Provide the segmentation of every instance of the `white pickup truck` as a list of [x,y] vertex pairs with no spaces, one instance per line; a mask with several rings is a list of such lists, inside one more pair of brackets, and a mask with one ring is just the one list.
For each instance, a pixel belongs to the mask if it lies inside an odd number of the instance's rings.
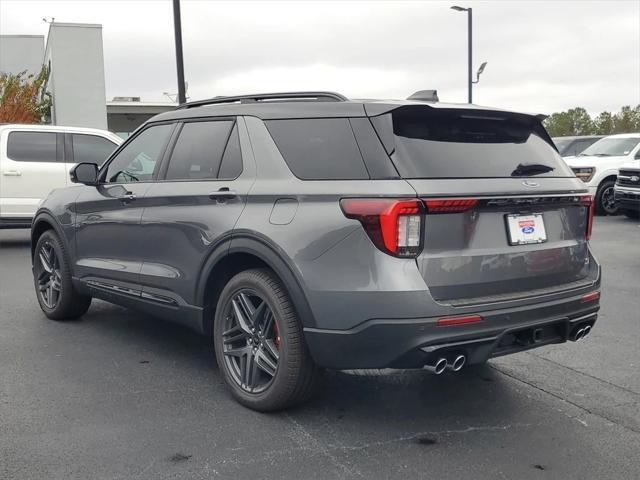
[[640,133],[633,133],[629,134],[620,134],[608,136],[594,143],[577,156],[563,158],[572,169],[578,178],[582,179],[587,185],[590,192],[595,198],[595,205],[598,213],[612,215],[618,213],[619,207],[615,200],[614,187],[618,173],[618,169],[624,164],[634,159],[640,158]]
[[28,228],[40,202],[54,189],[70,185],[69,171],[77,162],[92,162],[100,165],[123,140],[111,132],[96,129],[42,125],[0,124],[0,228]]

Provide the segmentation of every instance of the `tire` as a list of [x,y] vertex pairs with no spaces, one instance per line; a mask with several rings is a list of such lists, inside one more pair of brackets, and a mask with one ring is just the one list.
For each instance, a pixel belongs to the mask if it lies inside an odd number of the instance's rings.
[[595,198],[596,204],[596,213],[603,215],[616,215],[618,212],[618,207],[615,203],[614,198],[614,190],[615,180],[605,180],[598,187]]
[[85,314],[91,303],[91,297],[79,294],[73,286],[69,258],[64,246],[56,233],[52,230],[46,230],[38,239],[34,253],[33,266],[34,283],[37,299],[43,312],[48,318],[56,320],[68,320],[75,319]]
[[265,269],[253,269],[239,273],[231,279],[220,294],[214,319],[213,338],[218,365],[225,381],[237,401],[248,408],[263,412],[281,410],[303,402],[311,396],[318,382],[319,371],[309,354],[305,343],[301,324],[286,289],[272,271]]
[[624,215],[631,219],[637,220],[635,219],[640,219],[640,210],[624,209],[626,210],[623,210]]

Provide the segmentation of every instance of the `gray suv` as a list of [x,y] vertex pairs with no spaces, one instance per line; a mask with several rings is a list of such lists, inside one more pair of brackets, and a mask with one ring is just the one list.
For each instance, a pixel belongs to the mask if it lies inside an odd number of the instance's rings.
[[594,207],[583,183],[567,168],[537,116],[475,106],[441,103],[427,90],[402,101],[355,101],[331,92],[312,92],[221,97],[192,103],[150,119],[113,153],[101,168],[87,162],[77,165],[70,176],[81,185],[53,191],[39,209],[32,228],[33,271],[37,299],[46,316],[61,320],[83,316],[93,297],[136,309],[186,325],[212,338],[221,373],[236,399],[250,408],[265,411],[285,408],[306,399],[313,392],[320,369],[423,368],[435,374],[485,362],[493,357],[584,337],[594,325],[599,307],[600,269],[588,246]]

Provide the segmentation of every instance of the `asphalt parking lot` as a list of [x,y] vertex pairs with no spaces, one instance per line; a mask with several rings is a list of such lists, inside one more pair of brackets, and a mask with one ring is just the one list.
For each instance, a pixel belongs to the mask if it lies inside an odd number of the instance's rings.
[[54,322],[45,319],[36,302],[31,282],[28,231],[0,231],[0,479],[187,478],[340,478],[635,479],[640,478],[640,226],[622,216],[596,219],[592,244],[604,270],[602,309],[596,328],[585,341],[548,347],[492,361],[488,366],[468,369],[457,375],[431,376],[425,372],[327,373],[322,394],[311,403],[285,413],[259,414],[237,405],[225,391],[209,341],[182,328],[96,300],[81,322]]

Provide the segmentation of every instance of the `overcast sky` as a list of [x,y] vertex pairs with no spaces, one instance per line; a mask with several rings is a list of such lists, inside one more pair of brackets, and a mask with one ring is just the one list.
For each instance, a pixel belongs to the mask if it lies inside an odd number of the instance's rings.
[[[222,2],[181,0],[186,79],[191,100],[219,95],[291,90],[335,90],[353,98],[403,98],[420,89],[438,89],[441,101],[466,102],[466,14],[448,9],[457,1],[393,2]],[[474,29],[474,69],[483,61],[489,61],[480,83],[474,87],[474,103],[547,113],[581,105],[592,113],[640,103],[640,1],[460,1],[459,5],[473,7]],[[0,0],[0,34],[46,34],[48,28],[41,17],[55,17],[56,22],[102,23],[107,96],[140,96],[147,101],[161,100],[164,92],[176,93],[172,5],[170,1],[58,1]]]

